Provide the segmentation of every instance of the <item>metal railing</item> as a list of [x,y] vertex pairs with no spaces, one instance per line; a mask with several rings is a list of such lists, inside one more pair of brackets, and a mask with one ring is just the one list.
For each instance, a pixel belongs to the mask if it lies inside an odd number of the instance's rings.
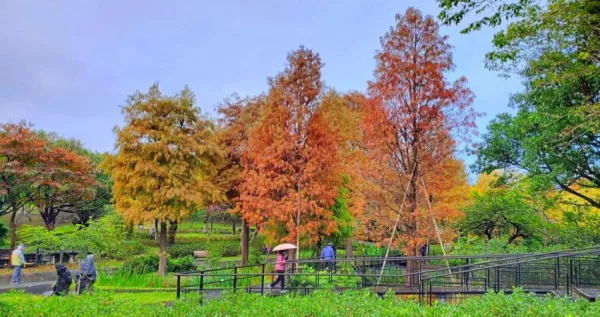
[[[600,261],[598,257],[600,253],[600,248],[589,248],[578,251],[563,251],[516,258],[511,262],[494,261],[481,266],[444,274],[422,276],[419,297],[422,303],[425,299],[430,305],[435,297],[438,301],[457,300],[468,295],[482,294],[490,290],[497,292],[511,292],[515,286],[529,292],[544,294],[563,295],[571,295],[573,287],[587,286],[593,288],[600,288],[600,270],[596,268]],[[482,282],[485,287],[480,287]]]
[[576,293],[580,296],[590,298],[589,290],[600,284],[600,278],[596,283],[596,276],[600,276],[600,260],[597,256],[600,252],[600,247],[533,254],[412,257],[388,257],[385,271],[381,272],[384,258],[343,258],[330,261],[326,260],[304,259],[286,262],[284,289],[272,289],[268,287],[276,276],[272,263],[203,270],[198,272],[182,273],[175,274],[177,278],[177,299],[195,293],[201,300],[221,297],[223,292],[236,292],[240,291],[264,294],[298,293],[307,294],[317,289],[330,289],[336,291],[342,291],[350,289],[367,289],[380,294],[391,290],[397,294],[407,294],[418,295],[421,302],[427,298],[431,303],[434,297],[440,301],[482,294],[490,290],[508,292],[514,287],[521,287],[526,290],[543,293],[554,292],[555,295]]

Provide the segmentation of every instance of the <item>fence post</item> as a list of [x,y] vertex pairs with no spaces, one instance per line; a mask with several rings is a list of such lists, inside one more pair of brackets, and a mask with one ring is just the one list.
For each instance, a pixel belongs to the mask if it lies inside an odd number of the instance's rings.
[[181,277],[178,273],[177,275],[177,289],[176,298],[179,299],[180,299],[180,293],[181,291],[180,286],[181,288],[180,279]]
[[429,284],[429,305],[433,304],[432,303],[432,282],[430,279]]
[[237,271],[238,267],[236,266],[234,266],[234,274],[233,287],[235,293],[237,290]]
[[556,291],[558,291],[558,287],[559,281],[558,282],[559,277],[558,272],[559,269],[558,264],[558,260],[555,266],[554,279],[554,286]]
[[496,282],[497,288],[496,287],[496,292],[499,292],[500,290],[500,276],[499,267],[496,267],[496,278],[497,278]]
[[420,282],[419,293],[419,303],[422,303],[423,298],[424,294],[424,284],[425,282],[422,278]]
[[558,287],[560,280],[560,258],[556,258],[557,277],[556,291],[557,289],[558,291]]
[[573,278],[573,260],[571,259],[569,259],[569,269],[568,278],[570,279],[569,283],[573,282],[572,281],[571,279]]
[[571,289],[570,280],[569,274],[566,275],[566,279],[567,291],[566,289],[567,295],[570,295],[571,294],[570,287]]
[[40,260],[39,262],[39,247],[36,248],[35,259],[35,264],[39,264]]
[[516,273],[516,279],[515,277],[516,286],[519,287],[520,285],[520,279],[521,273],[520,275],[521,268],[521,264],[517,264]]
[[261,283],[261,295],[264,294],[264,290],[265,274],[265,265],[263,262],[262,266]]
[[200,283],[199,287],[200,301],[200,305],[203,305],[203,296],[204,278],[204,271],[200,271]]

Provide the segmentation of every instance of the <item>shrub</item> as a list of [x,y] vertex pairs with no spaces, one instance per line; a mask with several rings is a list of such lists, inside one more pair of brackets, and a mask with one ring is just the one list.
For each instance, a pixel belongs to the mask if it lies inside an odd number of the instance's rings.
[[240,237],[236,235],[213,235],[215,234],[209,236],[205,234],[178,234],[175,239],[176,243],[207,243],[221,241],[230,241],[239,243]]
[[159,255],[141,255],[139,256],[135,256],[128,260],[123,263],[119,269],[119,272],[125,274],[144,274],[146,273],[157,272],[158,268]]
[[[126,276],[131,275],[151,273],[157,272],[158,269],[159,255],[142,255],[140,256],[135,256],[122,264],[118,271],[118,273]],[[196,270],[196,266],[194,262],[194,259],[191,255],[174,259],[169,257],[167,259],[167,272],[187,272]]]
[[189,256],[193,255],[193,251],[205,250],[209,252],[209,257],[211,252],[219,252],[223,256],[235,256],[240,255],[240,247],[239,242],[235,241],[203,241],[205,242],[185,243],[176,243],[175,245],[169,246],[167,252],[174,258],[185,256]]
[[127,239],[126,233],[122,217],[115,213],[109,213],[97,221],[91,221],[88,227],[80,226],[73,226],[61,227],[60,230],[49,231],[45,228],[40,226],[21,226],[18,231],[19,240],[32,247],[38,247],[44,250],[53,251],[78,251],[82,256],[87,252],[92,252],[101,257],[117,259],[124,259],[134,254],[139,254],[143,252],[144,247],[139,241]]
[[167,270],[170,272],[186,272],[195,271],[197,267],[195,264],[193,256],[183,256],[185,257],[174,258],[176,259],[169,258],[168,261],[167,266]]

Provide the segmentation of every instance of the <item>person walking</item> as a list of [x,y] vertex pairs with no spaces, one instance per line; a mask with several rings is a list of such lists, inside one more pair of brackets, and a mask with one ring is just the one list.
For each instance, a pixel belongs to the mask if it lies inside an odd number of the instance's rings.
[[322,250],[320,259],[326,261],[326,268],[329,273],[333,270],[333,261],[335,258],[335,253],[333,249],[332,243],[328,243],[326,247]]
[[270,285],[269,283],[270,288],[272,288],[279,283],[281,283],[281,287],[282,291],[284,289],[285,279],[285,264],[286,260],[285,251],[279,251],[277,256],[276,261],[275,269],[277,273],[277,277]]
[[21,282],[21,271],[22,269],[25,265],[25,260],[23,251],[25,246],[23,244],[19,244],[19,246],[14,250],[13,251],[11,255],[11,265],[15,268],[14,272],[12,276],[11,283],[13,285],[20,284]]

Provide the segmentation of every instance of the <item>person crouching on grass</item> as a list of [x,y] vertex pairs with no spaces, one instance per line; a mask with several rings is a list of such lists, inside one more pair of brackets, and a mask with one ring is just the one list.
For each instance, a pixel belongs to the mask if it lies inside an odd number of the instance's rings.
[[16,285],[21,283],[21,271],[24,266],[25,266],[26,262],[25,260],[23,251],[25,246],[23,244],[19,244],[19,246],[12,252],[11,257],[11,265],[15,268],[14,272],[12,276],[11,283],[12,285]]

